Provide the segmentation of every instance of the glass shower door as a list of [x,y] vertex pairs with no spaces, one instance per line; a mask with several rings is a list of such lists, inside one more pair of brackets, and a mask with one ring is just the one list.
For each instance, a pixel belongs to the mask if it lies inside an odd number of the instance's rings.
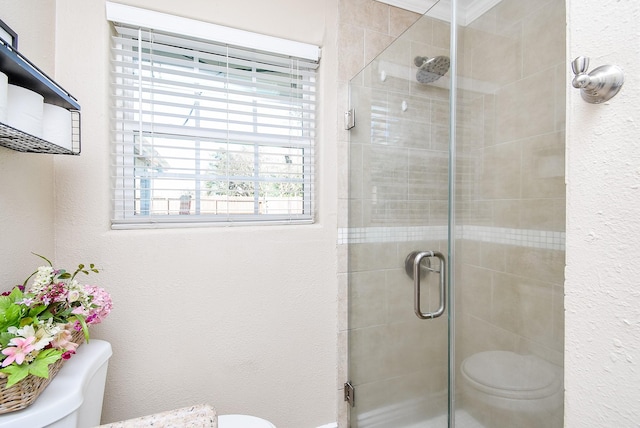
[[424,16],[350,82],[350,103],[356,117],[356,126],[350,130],[349,260],[349,379],[355,391],[353,406],[350,410],[350,427],[359,428],[447,427],[448,402],[448,319],[445,307],[448,222],[449,97],[449,24],[445,20]]
[[[442,7],[439,2],[350,81],[350,102],[356,118],[350,137],[349,225],[348,230],[349,289],[348,374],[353,390],[349,415],[351,428],[540,428],[563,427],[563,360],[564,336],[563,289],[565,257],[564,123],[566,76],[564,1],[523,2],[519,0],[490,1],[491,8],[469,7],[481,1],[453,1]],[[452,2],[457,9],[456,46],[449,43],[451,31],[447,11]],[[421,313],[438,312],[442,303],[441,282],[444,278],[447,303],[443,316],[432,318]],[[442,64],[455,55],[456,72],[453,90],[451,72]],[[418,266],[411,264],[416,252],[429,255]],[[417,295],[414,278],[421,279]]]
[[455,427],[517,428],[559,428],[563,426],[563,367],[564,331],[563,290],[565,258],[564,243],[565,236],[564,131],[566,74],[568,66],[565,53],[566,12],[563,0],[524,1],[502,0],[480,14],[459,8],[457,81],[456,88],[455,183],[453,245],[455,279],[451,285],[456,296],[454,332],[450,346],[455,353],[451,376],[455,378]]

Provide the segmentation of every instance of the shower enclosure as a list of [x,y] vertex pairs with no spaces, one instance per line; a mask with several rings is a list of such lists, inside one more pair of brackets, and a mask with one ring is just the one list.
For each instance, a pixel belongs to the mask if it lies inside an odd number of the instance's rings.
[[564,1],[556,0],[529,2],[517,0],[434,1],[430,9],[349,82],[351,127],[349,147],[349,226],[342,233],[348,245],[348,381],[345,385],[350,428],[455,427],[561,427],[563,423],[563,295],[565,202],[564,169],[564,125],[566,77]]

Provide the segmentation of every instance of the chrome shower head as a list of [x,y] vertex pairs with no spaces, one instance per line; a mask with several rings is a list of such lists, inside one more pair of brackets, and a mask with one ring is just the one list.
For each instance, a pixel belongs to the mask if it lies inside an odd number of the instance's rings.
[[419,83],[427,84],[435,81],[446,74],[450,66],[450,59],[446,56],[438,56],[431,58],[418,56],[414,58],[414,63],[419,69],[416,74],[416,78]]

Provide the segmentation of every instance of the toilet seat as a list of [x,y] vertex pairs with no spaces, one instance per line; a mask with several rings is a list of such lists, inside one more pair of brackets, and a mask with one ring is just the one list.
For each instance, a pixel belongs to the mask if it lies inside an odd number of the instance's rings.
[[487,351],[474,354],[463,361],[461,368],[461,372],[470,385],[483,392],[494,396],[512,399],[527,400],[538,399],[548,397],[556,393],[561,387],[560,378],[557,368],[550,363],[534,355],[522,355],[507,351]]
[[218,428],[276,428],[273,424],[266,420],[256,417],[248,415],[231,414],[229,415],[218,415]]

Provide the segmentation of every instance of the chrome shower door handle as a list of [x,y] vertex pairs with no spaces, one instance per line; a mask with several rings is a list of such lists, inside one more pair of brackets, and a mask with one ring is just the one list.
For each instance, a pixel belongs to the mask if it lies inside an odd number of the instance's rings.
[[[421,319],[431,319],[439,317],[444,314],[446,305],[446,262],[443,254],[436,251],[421,251],[411,253],[407,258],[405,263],[412,263],[412,274],[414,282],[414,311],[417,317]],[[437,257],[440,261],[440,266],[439,270],[435,270],[428,267],[427,272],[439,273],[439,288],[440,296],[438,309],[432,312],[422,312],[420,295],[421,295],[421,275],[424,271],[421,267],[421,261],[426,258]]]

